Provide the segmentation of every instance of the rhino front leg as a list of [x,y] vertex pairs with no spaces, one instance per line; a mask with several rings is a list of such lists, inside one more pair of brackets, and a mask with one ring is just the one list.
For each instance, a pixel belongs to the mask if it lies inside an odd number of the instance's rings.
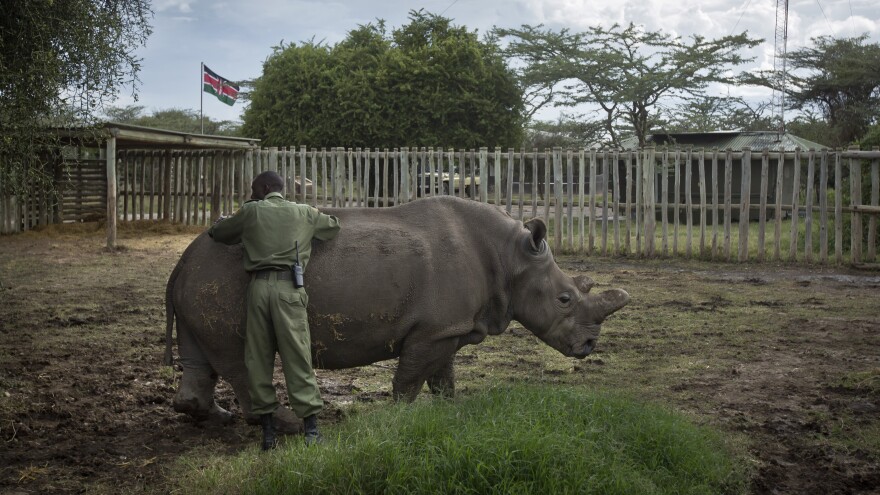
[[437,371],[428,378],[427,382],[432,395],[450,398],[454,397],[455,388],[454,369],[453,363],[454,361],[454,354],[448,358],[448,360]]
[[440,341],[405,342],[403,346],[393,381],[393,396],[395,400],[405,400],[412,403],[421,391],[423,385],[428,378],[432,378],[437,372],[448,365],[451,373],[451,362],[457,347],[457,339],[445,339]]

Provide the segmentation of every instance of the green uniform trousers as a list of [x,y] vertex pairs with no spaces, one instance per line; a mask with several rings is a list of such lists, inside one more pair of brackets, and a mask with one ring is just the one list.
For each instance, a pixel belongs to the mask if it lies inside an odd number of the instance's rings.
[[306,309],[308,297],[304,289],[295,289],[291,280],[277,280],[277,273],[271,273],[268,279],[252,278],[248,287],[245,355],[253,414],[273,413],[279,405],[273,384],[273,374],[276,350],[280,355],[291,409],[298,417],[302,418],[321,412],[323,405],[312,364],[310,336]]

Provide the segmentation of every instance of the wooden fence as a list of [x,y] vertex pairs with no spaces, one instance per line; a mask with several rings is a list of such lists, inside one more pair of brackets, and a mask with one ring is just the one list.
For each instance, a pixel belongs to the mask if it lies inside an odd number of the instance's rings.
[[[286,198],[320,207],[387,207],[434,195],[447,194],[499,205],[515,218],[544,217],[551,229],[551,244],[557,251],[611,255],[681,256],[728,260],[782,260],[829,263],[876,261],[880,151],[816,150],[785,152],[758,150],[645,149],[636,151],[583,149],[521,150],[350,149],[308,150],[302,147],[258,149],[246,151],[122,151],[117,154],[118,220],[123,221],[151,219],[207,226],[221,214],[230,214],[250,196],[250,182],[255,175],[266,170],[278,171],[287,182]],[[15,231],[16,218],[26,229],[49,221],[38,205],[46,199],[32,199],[26,209],[14,198],[0,198],[3,232]],[[66,194],[61,203],[73,201]]]

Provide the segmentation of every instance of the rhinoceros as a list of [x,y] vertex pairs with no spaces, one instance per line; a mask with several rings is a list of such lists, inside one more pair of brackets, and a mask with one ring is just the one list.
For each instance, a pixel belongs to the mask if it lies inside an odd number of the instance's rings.
[[[454,394],[453,357],[462,346],[481,343],[488,335],[502,334],[513,319],[564,355],[582,359],[593,351],[604,319],[628,303],[629,295],[619,288],[591,294],[594,282],[587,276],[569,277],[557,266],[546,241],[546,224],[538,218],[522,223],[495,206],[453,197],[434,197],[389,208],[345,208],[321,210],[339,218],[342,228],[337,237],[327,242],[314,241],[311,261],[305,274],[313,358],[315,368],[336,369],[362,366],[398,357],[398,364],[393,379],[393,397],[413,401],[427,381],[432,394]],[[245,295],[249,277],[242,267],[242,245],[227,246],[214,241],[204,232],[188,246],[169,278],[166,293],[167,327],[166,363],[171,365],[172,327],[176,317],[182,379],[173,403],[175,410],[226,422],[233,416],[214,402],[214,389],[218,375],[230,383],[248,423],[257,421],[251,413],[244,360]],[[276,412],[276,424],[288,431],[298,430],[300,423],[284,406]]]

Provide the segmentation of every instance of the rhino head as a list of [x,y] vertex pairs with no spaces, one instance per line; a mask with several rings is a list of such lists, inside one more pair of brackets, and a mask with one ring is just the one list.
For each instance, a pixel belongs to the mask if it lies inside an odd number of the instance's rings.
[[547,227],[541,219],[535,219],[524,223],[525,228],[516,243],[518,267],[514,270],[516,274],[512,282],[512,316],[540,339],[566,356],[584,358],[592,352],[599,336],[601,324],[607,317],[627,304],[631,298],[623,289],[613,289],[597,294],[590,292],[595,282],[587,276],[571,277],[562,272],[554,260],[546,241]]

